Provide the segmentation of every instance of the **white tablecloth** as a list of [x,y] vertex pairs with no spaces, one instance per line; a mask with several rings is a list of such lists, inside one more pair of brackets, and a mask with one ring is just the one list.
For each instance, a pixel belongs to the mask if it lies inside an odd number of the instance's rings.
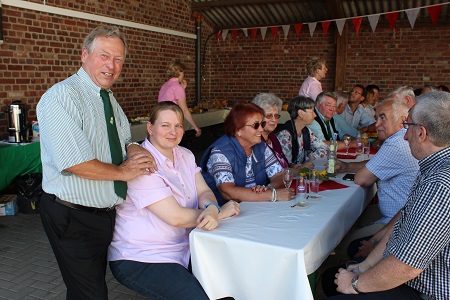
[[289,207],[299,199],[286,202],[265,202],[255,203],[245,202],[241,203],[241,215],[222,221],[218,228],[210,232],[196,229],[191,232],[190,241],[193,271],[208,295],[212,299],[231,296],[238,300],[313,299],[307,275],[315,272],[330,253],[341,240],[362,212],[376,191],[376,187],[366,188],[359,187],[352,182],[342,180],[343,173],[335,181],[348,185],[348,188],[320,192],[322,199],[308,201],[309,208]]

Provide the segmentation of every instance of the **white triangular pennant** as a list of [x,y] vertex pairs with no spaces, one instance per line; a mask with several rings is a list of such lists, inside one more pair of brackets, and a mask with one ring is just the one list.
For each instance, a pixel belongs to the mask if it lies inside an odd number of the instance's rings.
[[242,30],[245,36],[248,37],[248,32],[247,28],[242,28]]
[[222,40],[225,41],[228,33],[230,31],[228,29],[224,29],[223,31],[222,29]]
[[334,21],[336,22],[336,26],[337,26],[340,37],[342,35],[343,27],[344,29],[346,19],[341,19]]
[[405,11],[407,15],[409,21],[412,29],[414,29],[414,26],[419,12],[420,8],[416,8],[412,9],[409,9]]
[[312,37],[316,27],[317,23],[318,22],[314,22],[312,23],[308,23],[310,34],[311,38]]
[[374,15],[369,15],[368,18],[370,25],[372,29],[372,33],[373,31],[374,33],[377,26],[379,20],[380,14],[376,14]]
[[286,39],[289,32],[290,26],[291,25],[284,25],[280,26],[282,27],[284,34],[285,39]]
[[260,30],[262,37],[263,40],[265,40],[266,33],[267,31],[267,27],[261,27]]

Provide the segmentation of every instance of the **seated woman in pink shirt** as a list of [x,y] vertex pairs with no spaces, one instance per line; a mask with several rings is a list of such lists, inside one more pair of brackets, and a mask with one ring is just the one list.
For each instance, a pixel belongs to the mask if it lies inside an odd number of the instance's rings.
[[116,279],[122,284],[150,299],[209,299],[197,280],[188,269],[190,257],[189,234],[193,227],[211,231],[218,226],[220,219],[239,214],[239,204],[230,200],[226,205],[219,207],[214,195],[205,182],[199,169],[195,163],[195,158],[191,151],[178,145],[183,135],[183,115],[180,107],[171,102],[160,102],[152,108],[147,126],[148,137],[141,146],[151,152],[156,161],[158,170],[154,174],[141,176],[129,182],[126,201],[117,207],[117,213],[112,242],[108,251],[108,258],[111,270]]
[[158,102],[167,101],[171,101],[180,106],[183,112],[185,118],[192,126],[196,132],[195,136],[198,137],[201,135],[201,130],[195,123],[189,110],[187,105],[186,98],[185,90],[187,86],[187,82],[184,78],[185,65],[180,62],[176,61],[170,64],[167,71],[167,75],[169,76],[169,80],[163,84],[159,92],[158,98]]
[[308,76],[302,84],[299,91],[299,95],[302,96],[308,97],[315,101],[317,97],[322,91],[322,86],[320,80],[325,78],[326,74],[328,70],[326,66],[326,62],[323,58],[317,57],[312,57],[308,63],[307,68]]

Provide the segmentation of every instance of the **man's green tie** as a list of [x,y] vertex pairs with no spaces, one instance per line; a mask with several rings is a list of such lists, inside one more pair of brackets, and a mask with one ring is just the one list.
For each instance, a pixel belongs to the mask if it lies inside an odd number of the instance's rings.
[[[105,116],[110,149],[112,161],[113,165],[120,165],[123,161],[123,156],[115,120],[114,115],[110,101],[109,95],[107,91],[101,88],[100,93],[101,97],[103,100]],[[114,181],[114,188],[116,194],[124,199],[126,198],[127,187],[127,183],[123,181]]]
[[330,121],[325,121],[325,123],[327,127],[328,135],[328,139],[326,140],[331,140],[333,136],[332,129],[331,131]]

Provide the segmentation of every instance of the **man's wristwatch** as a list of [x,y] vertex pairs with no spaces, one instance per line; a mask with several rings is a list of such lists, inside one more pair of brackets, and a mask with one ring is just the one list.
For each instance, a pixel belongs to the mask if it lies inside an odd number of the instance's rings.
[[220,213],[221,210],[219,205],[218,204],[214,202],[210,202],[210,203],[204,205],[204,211],[208,206],[212,205],[214,206],[218,209],[218,213]]
[[355,291],[359,294],[360,293],[361,293],[359,289],[358,290],[357,282],[358,284],[359,275],[355,275],[352,279],[351,283],[354,290]]

